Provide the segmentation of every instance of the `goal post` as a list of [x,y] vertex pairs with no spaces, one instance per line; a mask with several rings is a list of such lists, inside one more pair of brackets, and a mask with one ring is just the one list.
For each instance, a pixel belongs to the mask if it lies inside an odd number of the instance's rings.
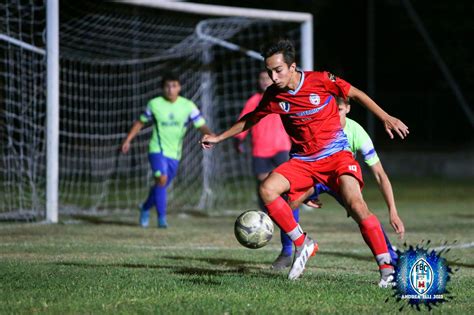
[[[148,161],[148,144],[153,128],[149,125],[144,127],[133,141],[128,155],[120,153],[120,146],[134,120],[143,112],[148,100],[161,94],[161,78],[163,73],[170,70],[178,74],[182,85],[182,95],[198,105],[212,130],[220,133],[235,122],[245,102],[256,90],[258,73],[264,68],[259,52],[261,45],[277,37],[290,37],[298,47],[297,58],[302,69],[311,70],[313,66],[312,18],[311,14],[228,7],[169,1],[130,1],[106,2],[87,0],[79,2],[52,0],[41,2],[21,0],[22,6],[7,0],[0,0],[0,25],[0,95],[3,103],[0,109],[0,192],[5,200],[0,206],[0,220],[24,216],[56,223],[60,214],[101,215],[134,211],[145,198],[153,181]],[[204,152],[198,144],[201,134],[191,129],[183,140],[183,153],[178,173],[169,190],[169,212],[184,210],[219,211],[256,207],[256,184],[252,174],[249,142],[245,154],[237,155],[230,140]]]
[[59,77],[59,0],[47,0],[46,5],[46,41],[47,73],[46,75],[47,79],[46,92],[47,98],[46,103],[47,107],[46,132],[47,143],[46,166],[46,221],[53,223],[58,223],[58,206],[59,172],[59,90],[60,86]]

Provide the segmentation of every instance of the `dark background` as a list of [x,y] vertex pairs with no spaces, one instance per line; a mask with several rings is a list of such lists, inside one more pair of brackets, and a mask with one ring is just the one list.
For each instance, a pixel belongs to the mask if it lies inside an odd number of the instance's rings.
[[[404,141],[398,140],[390,141],[385,135],[381,123],[375,121],[375,141],[378,147],[384,149],[401,149],[405,150],[456,151],[474,148],[473,128],[444,77],[430,50],[410,18],[401,0],[374,0],[375,32],[374,36],[375,54],[375,89],[371,96],[389,113],[403,120],[410,127],[410,136]],[[368,86],[367,56],[368,48],[368,1],[306,0],[282,1],[271,0],[249,1],[194,1],[195,2],[265,9],[307,12],[313,14],[314,24],[314,70],[328,70],[345,79],[355,86],[367,92]],[[474,38],[474,2],[466,0],[450,1],[410,0],[413,6],[463,94],[472,112],[474,81],[473,47]],[[355,105],[350,116],[360,122],[363,126],[367,126],[365,110]]]

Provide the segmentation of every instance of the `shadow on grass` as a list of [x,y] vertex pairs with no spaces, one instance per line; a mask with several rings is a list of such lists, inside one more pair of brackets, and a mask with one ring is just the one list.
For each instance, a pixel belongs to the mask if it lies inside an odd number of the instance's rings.
[[256,264],[260,264],[258,263],[245,260],[237,259],[218,258],[202,257],[197,257],[175,256],[164,256],[163,258],[175,260],[192,261],[198,261],[220,266],[225,267],[231,266],[232,267],[240,267],[243,265]]
[[[225,263],[218,263],[218,260],[212,260],[214,265],[217,265],[227,269],[182,266],[166,265],[141,264],[139,263],[112,263],[96,264],[76,262],[57,262],[56,265],[63,266],[70,266],[84,268],[106,268],[110,267],[115,268],[151,269],[157,269],[168,270],[178,275],[195,276],[203,277],[204,276],[245,275],[249,275],[255,277],[274,277],[275,273],[269,271],[261,273],[262,268],[235,264],[229,268],[228,260],[221,260]],[[188,257],[168,257],[170,258],[181,259],[189,261],[195,260],[196,261],[209,261],[205,259],[195,259]],[[189,279],[192,283],[196,282],[205,281],[202,283],[207,283],[206,280]],[[217,280],[214,284],[220,284]],[[246,264],[249,262],[242,261]]]
[[116,220],[107,219],[102,217],[83,215],[71,215],[70,217],[73,219],[80,220],[91,224],[102,225],[109,225],[130,226],[138,226],[138,224],[134,222],[131,222]]
[[355,259],[355,260],[375,262],[374,258],[371,256],[357,254],[353,253],[343,252],[336,252],[330,251],[332,252],[326,252],[322,251],[319,255],[324,255],[337,257],[341,257]]
[[470,269],[474,268],[474,264],[460,263],[462,262],[452,261],[448,261],[448,265],[452,267],[454,266],[466,268],[470,268]]
[[466,219],[474,219],[474,214],[459,213],[455,213],[450,216],[452,216],[457,218]]

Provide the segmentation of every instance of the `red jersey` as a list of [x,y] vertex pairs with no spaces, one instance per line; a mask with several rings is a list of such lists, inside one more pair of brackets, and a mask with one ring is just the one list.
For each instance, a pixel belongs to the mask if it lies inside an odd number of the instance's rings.
[[350,150],[350,146],[341,126],[335,96],[347,97],[351,85],[345,81],[328,72],[309,72],[300,72],[302,76],[298,87],[294,90],[287,91],[279,89],[274,85],[270,86],[266,91],[256,110],[250,114],[253,121],[257,121],[269,114],[274,113],[279,114],[287,133],[292,141],[291,157],[307,161],[315,161],[331,155],[342,150]]
[[[249,131],[251,132],[252,148],[252,155],[255,157],[266,158],[271,157],[282,151],[290,151],[291,145],[290,139],[283,126],[280,116],[276,114],[270,114],[265,117],[249,130],[243,132],[237,135],[236,138],[242,141],[247,135]],[[259,93],[256,93],[248,99],[239,117],[239,119],[246,114],[255,110],[262,98],[263,94]]]

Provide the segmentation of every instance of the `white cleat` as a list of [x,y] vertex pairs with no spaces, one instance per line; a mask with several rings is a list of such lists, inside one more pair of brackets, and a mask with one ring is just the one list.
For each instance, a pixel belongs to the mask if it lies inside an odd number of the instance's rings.
[[389,274],[385,279],[382,277],[378,285],[381,288],[391,288],[395,286],[396,284],[395,279],[393,274]]
[[306,264],[310,257],[315,255],[318,250],[318,246],[316,242],[306,235],[304,243],[300,246],[296,247],[294,259],[287,279],[294,280],[298,279],[303,272]]

